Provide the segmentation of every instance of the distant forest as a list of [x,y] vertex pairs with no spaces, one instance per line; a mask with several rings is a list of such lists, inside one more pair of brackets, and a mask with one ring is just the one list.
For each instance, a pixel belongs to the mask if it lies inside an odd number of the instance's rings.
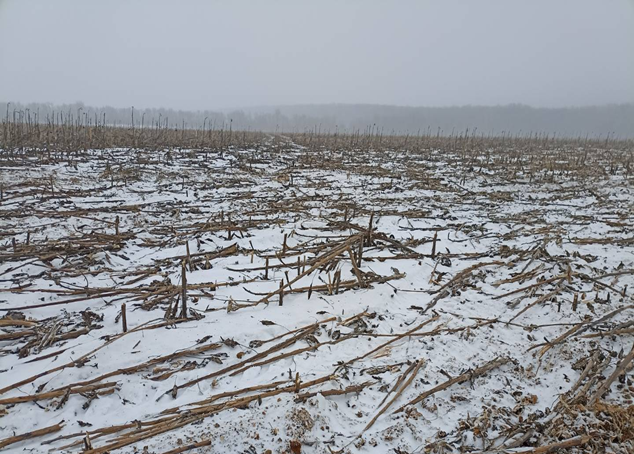
[[228,111],[186,111],[160,108],[144,109],[87,106],[82,103],[55,105],[44,103],[25,104],[0,102],[0,115],[4,121],[58,122],[71,120],[75,123],[90,124],[95,123],[124,126],[147,127],[166,126],[171,128],[254,130],[270,132],[301,132],[312,131],[336,133],[369,132],[387,135],[396,134],[457,135],[466,133],[480,135],[511,135],[515,136],[546,135],[560,137],[578,137],[624,139],[634,139],[634,104],[628,104],[565,108],[535,108],[519,104],[500,106],[425,107],[337,104],[262,107]]

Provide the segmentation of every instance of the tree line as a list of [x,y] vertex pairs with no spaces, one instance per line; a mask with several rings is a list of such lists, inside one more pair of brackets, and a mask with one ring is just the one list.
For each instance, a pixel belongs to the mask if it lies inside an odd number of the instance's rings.
[[162,127],[213,130],[257,131],[287,133],[312,131],[326,133],[343,133],[368,132],[387,135],[414,135],[418,134],[446,136],[468,134],[491,136],[523,136],[544,135],[575,138],[579,137],[625,139],[634,138],[634,104],[560,108],[538,108],[517,104],[501,106],[422,107],[378,105],[333,104],[261,107],[222,111],[191,111],[162,108],[143,108],[91,107],[80,102],[69,104],[0,102],[0,111],[4,121],[18,121],[48,123],[104,124],[140,128]]

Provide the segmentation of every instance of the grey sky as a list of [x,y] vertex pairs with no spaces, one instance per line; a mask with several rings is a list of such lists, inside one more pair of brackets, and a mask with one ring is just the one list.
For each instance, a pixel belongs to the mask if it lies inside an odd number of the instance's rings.
[[91,105],[212,109],[263,105],[321,103],[369,103],[431,106],[521,103],[546,107],[634,102],[634,0],[479,0],[381,1],[359,0],[178,1],[0,0],[0,101],[71,103],[79,100]]

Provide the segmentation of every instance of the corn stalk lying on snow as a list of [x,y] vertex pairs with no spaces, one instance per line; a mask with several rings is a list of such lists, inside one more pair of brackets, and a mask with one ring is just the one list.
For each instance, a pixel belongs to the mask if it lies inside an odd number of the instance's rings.
[[109,452],[128,449],[168,454],[193,450],[216,452],[469,452],[629,452],[634,449],[632,363],[634,244],[632,238],[631,145],[523,139],[349,136],[310,135],[233,137],[181,135],[191,146],[171,149],[179,140],[170,132],[138,132],[124,149],[89,144],[127,143],[119,131],[95,128],[93,138],[75,137],[87,147],[63,152],[70,144],[61,139],[58,150],[39,148],[35,129],[21,152],[15,147],[20,136],[12,136],[10,153],[0,152],[0,447],[8,452],[31,451]]

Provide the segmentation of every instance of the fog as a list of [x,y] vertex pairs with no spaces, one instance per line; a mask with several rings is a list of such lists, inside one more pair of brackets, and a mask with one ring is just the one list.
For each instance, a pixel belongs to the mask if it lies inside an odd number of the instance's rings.
[[520,103],[538,107],[580,106],[634,102],[634,2],[630,0],[499,0],[374,1],[364,0],[330,1],[170,1],[0,0],[0,100],[18,102],[84,103],[88,105],[143,108],[158,107],[187,110],[213,110],[271,106],[339,103],[420,106],[492,105]]

